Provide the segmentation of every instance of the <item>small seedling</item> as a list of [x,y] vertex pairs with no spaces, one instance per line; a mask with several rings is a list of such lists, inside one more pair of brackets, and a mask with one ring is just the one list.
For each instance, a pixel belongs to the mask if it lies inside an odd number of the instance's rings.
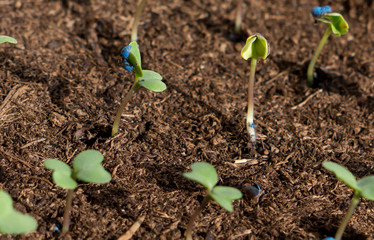
[[149,70],[142,70],[141,65],[141,58],[139,48],[137,42],[131,42],[130,44],[122,49],[121,53],[124,59],[123,62],[123,67],[128,71],[133,71],[134,69],[135,80],[130,90],[122,102],[116,115],[115,120],[113,124],[112,131],[112,136],[114,136],[118,131],[121,116],[124,109],[127,104],[134,93],[139,90],[141,86],[152,91],[157,92],[161,92],[166,89],[166,85],[162,81],[162,76],[156,72]]
[[241,33],[241,29],[243,14],[243,0],[238,0],[238,4],[236,10],[235,27],[234,32],[235,30],[235,34],[239,35]]
[[374,175],[365,177],[357,181],[353,174],[350,171],[336,163],[327,161],[322,164],[324,168],[330,171],[334,172],[337,178],[354,190],[354,194],[349,209],[337,231],[334,240],[341,240],[342,236],[347,225],[355,209],[359,202],[361,197],[374,201]]
[[21,234],[31,232],[37,230],[37,221],[32,217],[26,214],[23,214],[13,208],[13,201],[10,195],[4,191],[0,189],[0,233],[7,234]]
[[238,199],[242,198],[242,193],[237,189],[232,187],[220,186],[216,186],[218,181],[218,177],[217,173],[215,169],[211,164],[204,162],[198,162],[191,165],[191,172],[183,173],[183,176],[189,179],[199,183],[203,185],[207,190],[206,196],[204,198],[199,208],[195,210],[188,223],[185,235],[187,240],[192,240],[192,228],[195,221],[197,217],[207,205],[212,198],[215,201],[225,209],[230,212],[234,211],[233,210],[232,201]]
[[0,44],[8,42],[7,43],[17,44],[17,40],[13,38],[8,36],[0,35]]
[[268,43],[266,39],[260,34],[251,35],[247,40],[245,45],[241,51],[241,56],[246,60],[251,57],[251,67],[248,88],[248,107],[246,124],[248,133],[250,137],[251,142],[254,143],[256,142],[256,138],[254,120],[253,114],[254,98],[254,89],[255,73],[256,69],[257,59],[260,58],[266,59],[270,52],[270,48]]
[[147,1],[148,0],[140,0],[139,4],[136,10],[135,17],[134,15],[133,21],[131,37],[131,41],[137,41],[138,29],[139,22],[141,13]]
[[90,183],[108,183],[111,179],[110,173],[105,170],[101,164],[103,160],[103,155],[99,151],[93,150],[86,150],[77,155],[74,159],[73,166],[73,172],[69,165],[59,160],[55,159],[49,159],[45,160],[44,164],[47,169],[53,170],[52,176],[55,183],[59,186],[63,188],[68,190],[65,209],[64,210],[62,231],[67,232],[69,228],[70,222],[70,214],[72,206],[72,200],[74,191],[78,185],[77,180],[79,180]]
[[313,73],[314,73],[314,67],[316,63],[318,57],[323,47],[327,41],[327,40],[332,32],[338,37],[342,35],[347,33],[349,28],[348,24],[340,13],[332,13],[329,5],[324,7],[317,7],[312,9],[312,14],[316,21],[319,21],[328,24],[328,28],[327,28],[313,57],[308,67],[307,74],[307,84],[311,87],[315,87],[316,85]]

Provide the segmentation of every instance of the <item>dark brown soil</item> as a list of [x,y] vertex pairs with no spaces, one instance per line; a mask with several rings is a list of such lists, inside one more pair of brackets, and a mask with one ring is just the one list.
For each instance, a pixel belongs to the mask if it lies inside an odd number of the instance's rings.
[[[132,74],[121,68],[120,50],[130,42],[131,20],[137,4],[135,0],[80,0],[62,1],[44,0],[14,1],[0,1],[1,34],[16,37],[18,45],[1,44],[0,52],[0,187],[11,194],[16,208],[35,217],[39,225],[36,232],[19,237],[0,236],[4,239],[116,239],[126,232],[139,216],[145,215],[145,220],[132,239],[182,239],[189,217],[203,197],[204,189],[181,176],[193,162],[204,161],[214,164],[219,174],[219,184],[240,188],[257,183],[265,192],[257,202],[246,198],[234,202],[234,213],[229,213],[214,203],[209,204],[200,216],[194,228],[194,239],[321,239],[327,236],[333,236],[349,205],[353,192],[320,166],[326,159],[344,165],[359,178],[374,174],[374,90],[373,1],[336,0],[331,5],[334,11],[342,13],[350,25],[349,33],[341,37],[331,36],[317,63],[320,85],[314,89],[306,87],[306,68],[327,25],[314,23],[310,11],[313,6],[326,5],[329,1],[263,1],[245,1],[244,34],[232,41],[233,22],[236,0],[174,0],[150,1],[144,10],[139,28],[139,42],[143,59],[143,68],[155,70],[163,76],[168,89],[160,94],[143,89],[132,98],[122,118],[120,133],[111,139],[109,135],[116,110],[133,82]],[[70,164],[76,154],[87,149],[97,149],[105,155],[104,167],[112,173],[113,180],[107,185],[81,184],[74,194],[71,231],[63,236],[53,228],[61,222],[67,191],[53,184],[50,171],[44,168],[43,161],[48,158],[57,158]],[[249,64],[241,58],[240,51],[248,35],[259,32],[271,43],[271,54],[267,60],[258,64],[255,87],[255,121],[259,138],[257,146],[251,146],[245,127],[245,121]],[[374,203],[364,199],[358,206],[345,232],[345,239],[374,239]],[[247,163],[234,163],[241,159],[248,159]]]

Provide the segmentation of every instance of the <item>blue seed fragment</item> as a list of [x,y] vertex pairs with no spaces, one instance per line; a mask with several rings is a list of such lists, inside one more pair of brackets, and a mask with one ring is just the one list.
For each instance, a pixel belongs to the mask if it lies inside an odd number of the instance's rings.
[[251,186],[246,186],[245,188],[245,192],[249,197],[254,199],[255,198],[259,198],[261,194],[262,193],[260,188],[258,184],[255,184]]
[[133,46],[129,45],[125,47],[121,50],[121,55],[126,59],[128,58],[132,47]]
[[320,7],[320,6],[312,8],[311,13],[314,18],[320,17],[322,15],[327,13],[331,13],[332,11],[331,7],[327,5],[328,6],[324,6]]

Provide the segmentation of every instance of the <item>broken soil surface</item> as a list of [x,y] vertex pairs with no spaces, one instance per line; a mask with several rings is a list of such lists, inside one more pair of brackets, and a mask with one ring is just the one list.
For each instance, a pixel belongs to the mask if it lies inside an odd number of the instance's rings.
[[[342,13],[350,26],[350,32],[340,37],[330,37],[317,62],[316,69],[320,82],[318,88],[306,87],[306,68],[326,28],[324,23],[315,23],[310,13],[311,8],[329,2],[300,0],[284,1],[246,1],[242,36],[232,37],[236,1],[230,0],[149,0],[140,21],[138,42],[142,53],[143,68],[158,71],[169,88],[160,94],[143,89],[133,96],[122,117],[119,134],[111,139],[109,135],[116,111],[133,82],[133,74],[121,68],[120,50],[130,42],[131,23],[137,4],[136,0],[92,0],[60,1],[46,0],[10,1],[0,1],[1,33],[18,39],[18,45],[2,44],[0,50],[0,187],[10,193],[18,210],[29,213],[37,219],[39,226],[36,232],[16,237],[0,235],[0,239],[118,239],[143,215],[144,220],[132,239],[182,239],[189,217],[203,199],[204,188],[181,176],[193,162],[205,161],[214,165],[219,175],[219,184],[243,189],[247,185],[259,184],[264,192],[257,202],[246,198],[234,202],[234,212],[230,213],[211,202],[199,217],[193,231],[194,239],[319,239],[334,235],[349,206],[353,192],[320,165],[324,161],[334,161],[348,168],[359,178],[374,174],[374,92],[373,1],[336,0],[331,3],[332,10]],[[77,153],[87,149],[97,149],[105,155],[103,166],[112,174],[112,181],[104,185],[82,183],[74,193],[71,231],[63,236],[55,227],[61,222],[67,191],[53,184],[50,171],[44,168],[43,161],[48,158],[56,158],[70,164]],[[261,33],[271,44],[271,53],[267,60],[258,62],[255,87],[255,121],[258,140],[256,147],[250,144],[245,125],[250,64],[241,58],[240,51],[247,37],[253,33]],[[344,239],[374,239],[374,203],[363,199],[358,206],[345,232]]]

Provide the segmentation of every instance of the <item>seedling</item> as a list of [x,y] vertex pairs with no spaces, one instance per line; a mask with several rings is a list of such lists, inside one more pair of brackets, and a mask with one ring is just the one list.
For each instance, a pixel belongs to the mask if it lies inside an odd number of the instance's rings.
[[67,232],[69,228],[70,222],[70,214],[72,206],[72,200],[74,191],[78,185],[77,180],[79,180],[90,183],[108,183],[111,179],[110,173],[106,171],[100,163],[103,161],[103,155],[99,151],[93,150],[86,150],[77,155],[74,159],[73,166],[73,172],[69,165],[59,160],[55,159],[49,159],[45,160],[44,164],[47,169],[53,170],[52,176],[55,183],[59,186],[63,188],[68,190],[65,209],[64,210],[62,231]]
[[8,42],[8,43],[17,44],[17,40],[13,38],[8,36],[0,35],[0,44]]
[[141,58],[139,48],[137,42],[131,42],[130,44],[122,49],[121,53],[124,59],[123,62],[123,67],[128,71],[133,71],[134,69],[135,80],[130,90],[126,96],[123,100],[116,115],[115,120],[113,124],[112,131],[112,136],[114,136],[118,131],[121,116],[124,109],[127,104],[134,93],[139,90],[141,86],[152,91],[157,92],[161,92],[166,89],[166,85],[162,81],[162,76],[156,72],[149,70],[142,70],[141,65]]
[[357,181],[353,174],[350,171],[336,163],[327,161],[322,164],[324,168],[330,171],[334,172],[337,178],[354,190],[354,194],[349,209],[337,231],[335,236],[335,240],[341,240],[344,231],[348,223],[350,218],[354,212],[355,209],[359,202],[361,197],[374,201],[374,175],[365,177]]
[[13,208],[13,201],[10,195],[4,191],[0,189],[0,233],[7,234],[21,234],[31,232],[37,230],[37,222],[34,218],[29,215],[21,213]]
[[131,41],[137,41],[138,29],[139,22],[141,13],[147,1],[148,0],[140,0],[138,7],[137,7],[135,15],[133,21],[131,37]]
[[317,7],[312,9],[312,14],[316,21],[319,21],[328,24],[328,27],[325,32],[310,63],[308,67],[307,74],[307,84],[311,87],[315,87],[316,85],[313,73],[314,73],[314,67],[322,49],[325,44],[331,33],[334,33],[338,38],[342,35],[347,33],[349,28],[348,24],[340,13],[332,13],[329,6],[324,7]]
[[188,223],[185,235],[187,240],[192,240],[192,228],[195,221],[198,216],[207,205],[212,198],[215,201],[225,209],[230,212],[234,211],[233,210],[232,201],[236,199],[240,199],[242,197],[242,193],[237,189],[232,187],[220,186],[216,186],[218,181],[218,177],[217,173],[215,169],[211,164],[204,162],[199,162],[191,164],[191,172],[183,173],[183,176],[189,179],[199,183],[203,185],[207,190],[206,196],[204,198],[199,208],[195,210]]
[[238,3],[236,11],[235,26],[235,30],[234,28],[235,34],[239,35],[241,33],[241,29],[243,13],[243,0],[238,0]]
[[254,89],[255,73],[256,69],[257,59],[260,58],[266,59],[270,52],[270,48],[268,43],[266,39],[260,34],[251,35],[247,40],[245,45],[241,51],[241,56],[246,60],[251,57],[251,67],[248,88],[248,107],[246,124],[248,133],[250,137],[251,142],[254,143],[256,142],[256,138],[254,120],[253,114],[254,98]]

